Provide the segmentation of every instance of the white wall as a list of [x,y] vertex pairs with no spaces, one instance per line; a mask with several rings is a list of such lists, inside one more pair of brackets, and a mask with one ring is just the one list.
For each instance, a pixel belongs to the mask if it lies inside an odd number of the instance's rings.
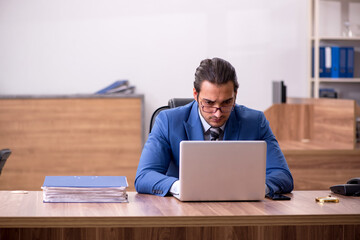
[[147,127],[152,112],[159,106],[167,104],[168,99],[174,97],[192,97],[192,85],[195,69],[203,58],[221,57],[231,62],[236,69],[240,86],[237,102],[263,111],[272,104],[271,80],[284,80],[288,88],[288,96],[307,97],[307,0],[260,0],[254,1],[236,0],[230,1],[204,0],[198,1],[190,0],[174,1],[176,0],[136,1],[112,0],[97,1],[81,0],[16,0],[0,0],[0,94],[59,94],[92,93],[118,79],[129,79],[132,84],[136,86],[136,92],[145,95],[145,123]]

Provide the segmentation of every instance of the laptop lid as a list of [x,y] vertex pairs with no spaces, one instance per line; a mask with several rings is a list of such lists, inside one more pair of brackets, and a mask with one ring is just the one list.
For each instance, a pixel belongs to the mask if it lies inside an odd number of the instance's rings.
[[266,161],[266,141],[182,141],[180,144],[180,159],[179,178],[180,186],[179,195],[175,196],[182,201],[248,201],[264,199],[265,195]]

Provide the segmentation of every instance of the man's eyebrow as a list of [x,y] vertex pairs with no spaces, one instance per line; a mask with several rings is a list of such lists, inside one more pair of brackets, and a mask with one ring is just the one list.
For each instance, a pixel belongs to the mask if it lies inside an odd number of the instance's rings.
[[226,102],[231,101],[235,98],[232,97],[228,99],[223,101],[222,103]]
[[215,103],[215,101],[209,99],[203,98],[203,100],[208,102]]
[[[217,101],[209,100],[211,99],[202,98],[202,100],[212,103],[215,103]],[[221,102],[224,103],[230,101],[231,101],[235,98],[233,97],[230,98],[223,101]]]

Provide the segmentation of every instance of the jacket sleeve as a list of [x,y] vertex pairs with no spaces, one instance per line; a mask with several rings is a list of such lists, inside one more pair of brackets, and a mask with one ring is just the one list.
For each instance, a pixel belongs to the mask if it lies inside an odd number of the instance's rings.
[[275,137],[269,125],[268,121],[262,112],[259,116],[260,139],[266,140],[267,146],[267,152],[266,175],[266,183],[270,190],[270,194],[277,193],[290,193],[293,189],[293,179],[285,158]]
[[144,146],[140,159],[135,180],[135,188],[137,192],[164,196],[168,193],[173,183],[178,179],[174,177],[166,176],[166,173],[172,160],[172,152],[168,136],[169,136],[169,126],[167,117],[164,110],[157,117],[153,128]]

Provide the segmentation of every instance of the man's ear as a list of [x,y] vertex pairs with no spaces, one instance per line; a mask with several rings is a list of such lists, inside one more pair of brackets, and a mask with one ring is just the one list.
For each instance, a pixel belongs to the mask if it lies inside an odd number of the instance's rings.
[[193,95],[196,102],[198,98],[198,93],[194,87],[193,90]]

